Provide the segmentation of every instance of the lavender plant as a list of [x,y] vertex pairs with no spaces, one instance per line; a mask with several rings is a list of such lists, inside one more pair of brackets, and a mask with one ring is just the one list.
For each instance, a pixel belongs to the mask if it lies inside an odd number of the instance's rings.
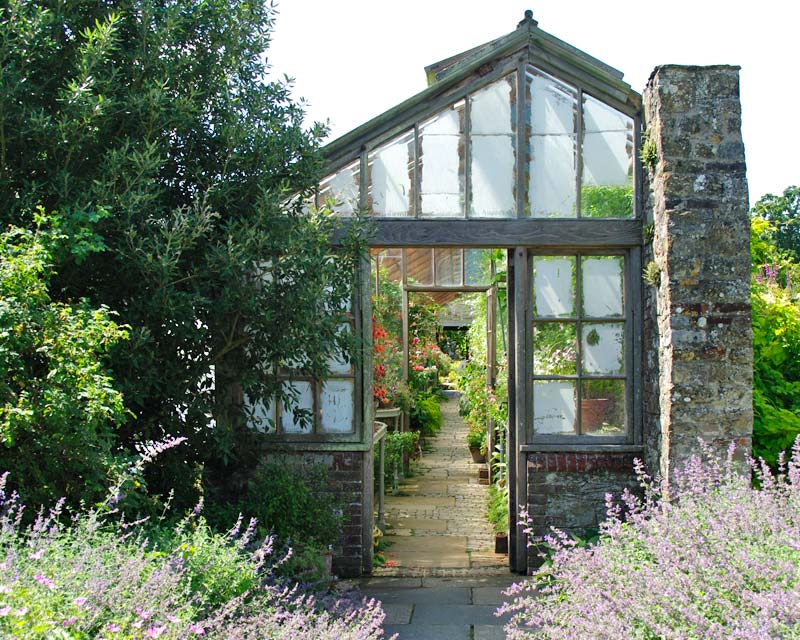
[[607,496],[608,519],[602,528],[600,543],[583,547],[561,532],[546,538],[553,551],[552,560],[533,580],[512,586],[506,593],[512,598],[498,612],[513,614],[506,629],[508,639],[609,639],[630,638],[646,640],[698,639],[709,640],[800,638],[800,438],[796,439],[789,462],[779,460],[779,472],[774,475],[765,463],[750,461],[761,488],[753,488],[748,474],[742,474],[733,460],[733,446],[725,460],[716,460],[708,449],[691,459],[668,486],[648,477],[640,463],[635,467],[643,490],[641,498],[625,492],[620,505]]
[[383,613],[378,603],[341,599],[317,599],[303,587],[277,579],[273,568],[285,558],[273,552],[272,539],[253,544],[254,521],[245,528],[240,520],[226,535],[211,532],[198,510],[171,527],[140,522],[112,521],[109,512],[88,511],[66,518],[62,501],[50,512],[41,511],[31,526],[23,526],[24,507],[14,493],[6,494],[6,474],[0,477],[0,638],[78,640],[97,638],[128,640],[194,638],[244,639],[249,638],[367,640],[382,638]]

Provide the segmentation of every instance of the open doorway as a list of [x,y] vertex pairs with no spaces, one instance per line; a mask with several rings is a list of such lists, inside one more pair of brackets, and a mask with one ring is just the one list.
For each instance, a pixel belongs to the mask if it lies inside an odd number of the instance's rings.
[[376,420],[385,427],[383,473],[376,467],[376,491],[385,490],[384,500],[378,494],[376,521],[382,530],[378,544],[378,572],[408,575],[465,572],[508,571],[509,478],[507,473],[508,387],[508,322],[506,250],[424,247],[374,249],[372,255],[373,378],[372,385]]

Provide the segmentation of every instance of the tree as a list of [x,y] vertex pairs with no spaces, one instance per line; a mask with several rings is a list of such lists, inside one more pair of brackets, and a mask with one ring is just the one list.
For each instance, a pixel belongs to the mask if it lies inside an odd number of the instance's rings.
[[781,196],[770,194],[763,195],[753,208],[753,215],[770,222],[770,230],[772,243],[778,248],[790,253],[792,258],[796,261],[800,260],[800,187],[791,186],[786,188]]
[[167,469],[155,486],[187,488],[195,482],[182,462],[210,465],[243,462],[243,437],[240,397],[227,391],[239,383],[250,398],[285,394],[275,373],[282,362],[301,359],[305,372],[322,376],[330,354],[348,347],[341,330],[343,302],[349,299],[359,248],[354,246],[332,259],[329,239],[336,222],[330,214],[305,210],[303,204],[320,177],[321,160],[318,148],[324,126],[303,127],[303,104],[292,99],[290,79],[268,82],[266,55],[276,11],[269,3],[234,0],[145,0],[54,2],[42,0],[9,0],[0,13],[0,222],[32,228],[35,208],[42,206],[69,239],[54,260],[51,294],[61,302],[84,298],[117,311],[131,337],[112,351],[112,373],[134,417],[119,428],[120,443],[185,434],[190,447],[181,451],[181,470]]

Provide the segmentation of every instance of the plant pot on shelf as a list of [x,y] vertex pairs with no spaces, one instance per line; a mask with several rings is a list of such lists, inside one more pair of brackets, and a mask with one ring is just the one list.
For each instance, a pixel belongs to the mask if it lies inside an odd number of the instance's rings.
[[478,463],[486,463],[486,454],[481,452],[481,447],[471,447],[469,448],[472,458],[473,462]]
[[500,554],[508,554],[508,532],[496,532],[495,537],[495,553]]
[[581,433],[591,433],[597,431],[602,427],[611,399],[609,398],[585,398],[581,400]]

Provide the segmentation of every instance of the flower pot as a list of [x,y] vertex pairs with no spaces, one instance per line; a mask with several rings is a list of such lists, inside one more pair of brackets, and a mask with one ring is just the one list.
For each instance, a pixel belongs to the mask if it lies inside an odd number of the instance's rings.
[[495,535],[495,553],[500,554],[508,554],[508,534],[505,532],[497,532]]
[[586,398],[581,400],[581,433],[591,433],[597,431],[602,427],[611,399],[609,398]]
[[486,463],[486,457],[485,453],[481,453],[480,447],[471,447],[469,448],[472,458],[473,462],[478,463]]

